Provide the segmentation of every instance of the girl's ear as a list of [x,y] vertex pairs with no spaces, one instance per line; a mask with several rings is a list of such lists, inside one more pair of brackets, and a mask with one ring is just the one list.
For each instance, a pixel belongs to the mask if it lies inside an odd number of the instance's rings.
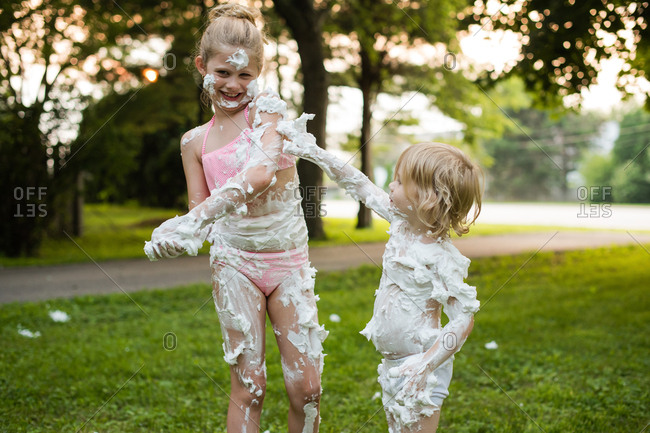
[[205,75],[207,73],[205,65],[203,60],[201,56],[197,56],[195,59],[195,65],[197,69],[200,73],[201,75]]

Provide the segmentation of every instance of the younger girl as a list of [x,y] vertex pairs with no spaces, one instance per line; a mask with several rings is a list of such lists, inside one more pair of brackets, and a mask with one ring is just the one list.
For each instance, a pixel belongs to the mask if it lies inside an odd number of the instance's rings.
[[221,326],[225,359],[231,369],[231,392],[227,422],[227,432],[258,432],[266,384],[265,349],[265,324],[267,311],[273,327],[280,352],[286,387],[290,402],[288,432],[318,432],[323,358],[322,343],[327,333],[317,320],[316,298],[313,293],[315,272],[308,261],[307,234],[304,218],[298,213],[300,198],[294,156],[282,154],[282,141],[276,129],[277,123],[286,116],[286,104],[270,91],[257,94],[255,81],[261,72],[263,61],[263,35],[255,25],[260,12],[240,5],[226,4],[211,9],[209,17],[210,22],[202,37],[195,65],[203,77],[203,85],[215,112],[210,122],[186,133],[181,140],[182,159],[187,183],[190,213],[167,221],[154,231],[144,250],[152,260],[180,255],[185,251],[194,256],[207,238],[212,244],[210,252],[213,275],[213,295]]
[[[292,140],[285,143],[284,151],[314,162],[351,195],[391,222],[390,235],[383,258],[383,274],[376,295],[373,317],[361,333],[373,342],[384,358],[378,368],[379,379],[383,392],[383,402],[390,432],[436,432],[442,403],[448,392],[454,355],[461,347],[473,328],[473,315],[479,308],[475,288],[464,283],[470,261],[453,246],[449,238],[450,228],[460,235],[468,232],[468,227],[479,215],[481,204],[480,169],[459,149],[442,143],[423,143],[406,148],[398,160],[389,194],[371,183],[365,175],[315,145],[304,132],[305,116],[295,123],[304,131],[285,131]],[[448,325],[441,327],[441,309],[449,318]],[[466,218],[473,204],[477,205],[471,219]]]

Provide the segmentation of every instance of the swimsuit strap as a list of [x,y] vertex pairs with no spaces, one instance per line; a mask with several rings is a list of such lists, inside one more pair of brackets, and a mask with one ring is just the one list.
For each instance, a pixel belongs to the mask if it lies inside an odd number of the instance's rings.
[[209,132],[211,128],[214,124],[215,120],[215,116],[214,115],[208,125],[204,138],[202,146],[202,155],[206,154],[205,153],[205,148]]
[[[216,116],[213,116],[211,120],[208,125],[204,138],[202,146],[202,155],[206,154],[205,153],[205,148],[209,132],[211,128],[214,124]],[[244,112],[245,118],[248,125],[250,126],[249,119],[249,109],[248,105],[247,105]]]

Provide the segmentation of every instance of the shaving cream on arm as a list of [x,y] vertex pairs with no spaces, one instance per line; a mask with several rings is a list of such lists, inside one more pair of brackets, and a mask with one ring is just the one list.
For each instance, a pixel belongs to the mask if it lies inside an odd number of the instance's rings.
[[191,255],[196,255],[207,236],[206,228],[216,220],[235,212],[246,213],[245,204],[254,200],[274,185],[277,180],[275,174],[278,168],[277,161],[282,151],[282,138],[275,129],[275,125],[286,116],[286,104],[276,95],[271,92],[264,92],[254,102],[255,112],[255,121],[250,135],[251,145],[250,159],[241,172],[232,178],[220,188],[212,191],[211,195],[187,214],[168,221],[155,230],[152,235],[152,241],[145,244],[145,251],[150,259],[155,259],[155,253],[152,243],[156,242],[179,246]]

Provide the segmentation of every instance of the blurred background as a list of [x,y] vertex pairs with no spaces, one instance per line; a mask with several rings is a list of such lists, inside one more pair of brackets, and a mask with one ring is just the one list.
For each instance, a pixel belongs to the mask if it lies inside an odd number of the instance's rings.
[[[642,204],[650,202],[650,118],[648,111],[648,1],[536,0],[483,1],[267,0],[247,3],[262,10],[269,36],[261,88],[270,87],[289,103],[294,115],[304,111],[317,114],[309,127],[320,145],[358,166],[378,184],[388,186],[396,158],[407,145],[423,141],[442,141],[461,147],[479,161],[486,173],[486,204],[481,221],[494,224],[591,225],[623,229],[648,215]],[[140,247],[150,230],[165,219],[188,209],[179,145],[182,133],[210,119],[211,110],[200,103],[200,78],[194,66],[195,49],[213,1],[30,1],[5,3],[0,10],[0,175],[3,192],[0,254],[5,265],[17,257],[57,256],[57,244],[83,239],[88,246],[106,241],[105,236],[92,237],[98,227],[119,227],[129,232],[127,240]],[[299,163],[299,174],[305,193],[305,211],[312,240],[328,238],[322,217],[352,218],[357,229],[373,226],[371,212],[346,198],[314,165]]]

